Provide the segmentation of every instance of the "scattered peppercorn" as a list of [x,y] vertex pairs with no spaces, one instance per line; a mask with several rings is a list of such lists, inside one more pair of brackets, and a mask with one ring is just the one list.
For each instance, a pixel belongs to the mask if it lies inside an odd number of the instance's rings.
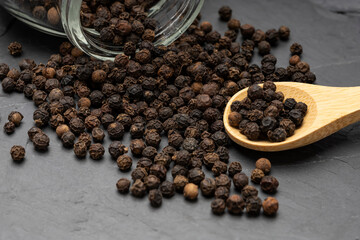
[[131,184],[129,180],[125,178],[122,178],[117,181],[116,186],[119,192],[123,194],[127,193],[129,192],[130,184]]
[[102,158],[105,152],[105,150],[103,146],[99,143],[94,143],[96,144],[91,144],[89,150],[90,157],[95,160],[98,160]]
[[12,147],[10,151],[11,156],[13,160],[17,162],[22,161],[25,157],[25,151],[24,147],[17,145],[16,145]]
[[148,198],[152,207],[160,207],[162,203],[162,194],[160,190],[157,189],[153,189],[149,191],[149,195]]
[[262,205],[263,209],[265,215],[270,215],[268,216],[275,215],[277,212],[279,207],[277,199],[273,197],[268,197],[263,201]]
[[257,169],[257,168],[253,170],[251,174],[251,181],[255,183],[259,184],[261,180],[265,175],[263,171],[259,169]]
[[12,42],[8,47],[8,48],[10,55],[15,56],[20,56],[22,53],[22,45],[20,43],[16,42]]
[[276,192],[279,185],[279,183],[277,179],[275,177],[271,176],[265,176],[261,179],[260,184],[261,188],[264,192],[272,194]]
[[192,183],[189,183],[185,185],[184,190],[184,197],[189,200],[193,201],[197,199],[198,195],[198,186]]
[[220,215],[224,213],[225,212],[226,204],[224,200],[219,198],[216,199],[211,202],[211,204],[212,212],[217,215]]
[[7,122],[3,125],[5,126],[3,127],[6,134],[11,134],[15,132],[16,125],[12,122]]
[[260,158],[256,161],[255,166],[256,168],[261,170],[265,173],[263,174],[268,174],[270,172],[271,168],[271,162],[266,158]]
[[14,111],[10,113],[8,117],[8,119],[9,121],[14,123],[17,126],[19,126],[23,118],[23,116],[20,112]]

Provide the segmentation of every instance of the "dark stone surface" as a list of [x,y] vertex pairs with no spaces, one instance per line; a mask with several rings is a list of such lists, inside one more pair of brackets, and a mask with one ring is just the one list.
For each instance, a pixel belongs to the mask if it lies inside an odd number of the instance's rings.
[[[360,210],[358,202],[360,198],[360,123],[354,124],[312,145],[295,150],[277,153],[259,153],[231,145],[231,161],[240,161],[246,174],[253,170],[255,160],[260,157],[269,157],[273,164],[272,174],[278,178],[280,186],[276,195],[281,205],[276,218],[237,216],[225,215],[218,217],[210,213],[210,199],[201,198],[195,203],[189,203],[180,195],[165,201],[160,209],[151,208],[147,199],[135,199],[129,195],[123,196],[117,193],[115,183],[121,177],[129,175],[119,172],[115,163],[107,153],[103,160],[97,161],[89,159],[77,160],[71,150],[65,150],[53,132],[48,129],[51,140],[49,152],[40,154],[34,151],[32,145],[27,139],[26,132],[32,125],[33,104],[19,94],[8,95],[0,91],[0,126],[6,122],[8,113],[15,109],[22,112],[25,118],[22,124],[10,138],[0,130],[0,239],[145,239],[310,239],[360,239]],[[244,1],[232,0],[207,0],[203,9],[203,19],[212,21],[217,30],[224,32],[227,24],[218,22],[217,10],[223,3],[234,7],[234,16],[261,29],[266,29],[286,24],[292,29],[290,41],[279,45],[273,52],[279,59],[278,67],[287,65],[290,43],[297,40],[304,46],[303,60],[309,62],[318,79],[317,84],[333,86],[351,86],[360,85],[360,17],[358,13],[360,6],[358,0],[346,1],[327,0],[297,1],[280,0],[274,1],[252,0]],[[7,46],[11,41],[18,40],[24,45],[24,57],[35,57],[37,63],[45,63],[51,53],[56,52],[60,40],[37,32],[17,21],[10,22],[11,18],[0,8],[0,62],[6,62],[15,68],[20,58],[13,58],[7,54]],[[26,160],[21,164],[15,164],[10,160],[9,150],[13,144],[20,144],[26,147]],[[129,138],[125,135],[124,143],[129,145]],[[260,193],[262,199],[268,195]]]

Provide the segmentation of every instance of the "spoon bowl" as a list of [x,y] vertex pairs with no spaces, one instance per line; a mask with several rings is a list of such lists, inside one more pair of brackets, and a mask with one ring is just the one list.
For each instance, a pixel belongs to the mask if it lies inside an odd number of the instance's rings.
[[276,82],[277,90],[283,92],[285,98],[293,98],[298,102],[302,102],[306,103],[308,107],[308,111],[300,128],[296,129],[294,134],[282,142],[272,142],[263,140],[253,141],[248,139],[245,135],[241,134],[239,129],[229,126],[228,116],[231,112],[231,104],[235,101],[244,99],[247,95],[247,88],[240,91],[233,96],[229,101],[225,109],[223,120],[226,131],[231,139],[238,144],[244,147],[255,150],[268,152],[281,151],[297,148],[310,144],[322,139],[347,126],[360,120],[360,87],[328,87],[302,83],[286,82]]

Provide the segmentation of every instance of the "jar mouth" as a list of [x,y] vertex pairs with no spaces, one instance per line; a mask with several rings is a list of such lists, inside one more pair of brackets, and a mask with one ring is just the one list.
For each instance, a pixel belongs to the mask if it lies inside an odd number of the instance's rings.
[[[195,20],[203,5],[204,0],[174,0],[170,1],[166,0],[161,0],[148,10],[148,17],[153,18],[159,23],[155,31],[155,35],[154,46],[164,45],[167,46],[173,42],[184,33]],[[105,43],[99,40],[100,33],[92,28],[86,28],[81,25],[80,17],[81,1],[62,0],[62,11],[61,11],[63,27],[70,41],[76,46],[89,55],[101,60],[113,60],[115,56],[122,53],[123,47]]]

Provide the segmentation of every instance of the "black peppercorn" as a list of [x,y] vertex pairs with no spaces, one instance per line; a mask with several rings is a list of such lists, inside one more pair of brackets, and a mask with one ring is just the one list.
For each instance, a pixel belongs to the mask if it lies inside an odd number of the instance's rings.
[[49,145],[50,141],[49,137],[45,134],[41,132],[35,134],[32,141],[36,150],[42,151],[46,151]]
[[13,160],[14,161],[18,162],[23,160],[25,157],[25,151],[24,147],[17,145],[16,145],[12,147],[10,151],[11,156]]
[[87,152],[87,148],[88,148],[85,142],[81,141],[78,141],[78,142],[74,144],[74,146],[73,150],[75,155],[79,158],[83,158],[85,157]]
[[11,134],[15,132],[16,125],[12,122],[7,122],[3,125],[5,126],[3,127],[6,134]]
[[220,215],[224,213],[225,212],[226,204],[224,200],[219,198],[216,199],[211,202],[211,204],[212,212],[217,215]]
[[279,185],[279,183],[277,179],[275,177],[271,176],[264,176],[261,180],[260,185],[262,190],[267,193],[274,193],[276,192]]
[[160,188],[159,188],[162,194],[165,198],[172,198],[170,197],[174,196],[175,192],[175,188],[173,183],[169,181],[165,181],[161,183]]
[[95,160],[98,160],[102,158],[105,152],[105,150],[103,146],[99,143],[94,143],[96,144],[91,144],[89,148],[89,153],[91,158]]
[[130,156],[126,155],[120,155],[117,159],[117,164],[120,170],[123,171],[129,171],[131,168],[132,164],[132,160]]
[[231,195],[226,201],[226,206],[229,212],[229,213],[234,214],[238,214],[242,213],[243,210],[245,206],[245,202],[242,198],[241,196],[234,194],[235,195]]
[[131,184],[129,180],[125,178],[122,178],[117,181],[116,186],[119,192],[123,194],[127,193],[129,192],[130,184]]

